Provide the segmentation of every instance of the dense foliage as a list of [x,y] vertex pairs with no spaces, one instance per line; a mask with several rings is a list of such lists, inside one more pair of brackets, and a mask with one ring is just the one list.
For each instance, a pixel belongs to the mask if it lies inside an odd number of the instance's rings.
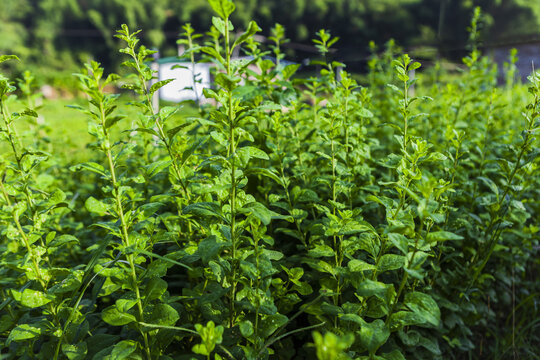
[[[78,164],[55,154],[56,144],[48,142],[48,128],[36,121],[30,73],[16,83],[0,75],[1,134],[5,151],[0,159],[0,353],[1,359],[389,359],[538,359],[540,324],[538,297],[540,187],[538,133],[540,112],[540,73],[532,73],[528,90],[515,81],[515,55],[508,65],[506,86],[496,86],[496,68],[474,47],[478,10],[471,26],[472,52],[463,60],[465,69],[460,76],[447,78],[439,67],[422,74],[420,64],[406,55],[397,55],[391,42],[383,54],[372,56],[367,87],[360,86],[335,62],[323,60],[319,77],[295,81],[296,65],[282,64],[283,27],[272,30],[276,63],[263,57],[267,54],[252,37],[261,30],[254,21],[237,37],[230,18],[236,7],[230,0],[209,0],[215,15],[210,38],[204,41],[186,25],[183,38],[189,53],[201,53],[215,62],[215,87],[204,92],[215,104],[196,104],[195,116],[187,116],[180,105],[154,110],[150,98],[166,81],[148,85],[154,75],[146,61],[152,54],[125,25],[117,34],[129,76],[106,75],[98,62],[89,63],[76,77],[89,102],[84,106],[74,105],[73,116],[88,117],[90,161]],[[325,60],[337,39],[322,29],[314,42]],[[137,97],[128,103],[106,90],[118,83]],[[240,46],[251,57],[233,60],[232,53]],[[12,113],[22,103],[29,109]],[[17,58],[2,55],[0,63]],[[128,117],[125,107],[135,107]]]

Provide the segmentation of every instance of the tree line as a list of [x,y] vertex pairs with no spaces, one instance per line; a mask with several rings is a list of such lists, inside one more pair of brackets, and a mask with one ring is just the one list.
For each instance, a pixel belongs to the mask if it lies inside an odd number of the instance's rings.
[[[393,37],[402,46],[431,45],[445,56],[460,58],[460,50],[465,50],[467,35],[466,31],[474,6],[481,6],[485,14],[484,27],[485,40],[491,42],[503,41],[539,32],[540,2],[531,0],[308,0],[238,0],[233,22],[245,27],[251,19],[255,19],[266,30],[278,22],[285,27],[287,36],[293,43],[310,44],[315,32],[321,28],[331,29],[333,35],[340,37],[338,48],[349,60],[367,52],[369,41],[381,44]],[[147,46],[160,49],[163,55],[175,55],[175,43],[182,25],[189,21],[195,29],[206,29],[210,26],[211,10],[207,3],[199,0],[140,0],[129,2],[122,0],[2,0],[0,4],[0,54],[15,53],[27,63],[34,63],[61,70],[92,57],[108,66],[118,67],[114,55],[118,43],[113,34],[124,22],[131,27],[143,29],[143,41]],[[289,54],[292,58],[301,56],[289,49]]]

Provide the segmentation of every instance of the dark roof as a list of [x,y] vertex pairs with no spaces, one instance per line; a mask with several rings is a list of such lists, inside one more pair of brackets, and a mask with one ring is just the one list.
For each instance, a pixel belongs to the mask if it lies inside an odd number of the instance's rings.
[[[158,64],[179,63],[190,63],[190,61],[186,61],[176,56],[169,56],[171,57],[167,57],[159,58],[157,61]],[[291,61],[285,60],[281,60],[281,63],[284,65],[296,64],[297,63]],[[272,61],[275,63],[277,62],[276,58],[271,56],[264,56],[263,59],[267,59]],[[249,56],[245,57],[246,56],[242,57],[239,58],[247,58],[251,59],[253,57]]]
[[188,63],[188,61],[184,61],[179,58],[180,57],[175,56],[171,56],[169,57],[165,57],[157,59],[157,63],[159,64],[174,63]]

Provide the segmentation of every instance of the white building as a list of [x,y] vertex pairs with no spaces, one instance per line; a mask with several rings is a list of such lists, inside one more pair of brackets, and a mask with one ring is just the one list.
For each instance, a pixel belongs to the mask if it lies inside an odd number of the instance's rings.
[[[176,57],[168,57],[157,60],[159,67],[158,73],[159,75],[159,81],[170,79],[175,79],[163,87],[159,91],[159,98],[166,101],[177,102],[188,100],[204,100],[203,88],[211,88],[211,78],[210,69],[213,65],[210,63],[196,63],[193,69],[192,62],[185,62],[180,60]],[[194,75],[197,82],[194,83]]]

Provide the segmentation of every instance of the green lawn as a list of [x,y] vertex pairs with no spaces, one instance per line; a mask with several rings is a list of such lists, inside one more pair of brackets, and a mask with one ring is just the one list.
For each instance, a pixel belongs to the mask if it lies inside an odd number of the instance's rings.
[[[88,145],[93,141],[91,136],[88,132],[88,116],[75,109],[68,107],[70,105],[78,105],[85,106],[86,99],[81,98],[67,99],[44,100],[43,105],[37,108],[38,118],[25,117],[18,119],[15,123],[15,129],[25,145],[40,142],[47,145],[43,147],[56,158],[61,158],[68,164],[80,163],[88,160],[92,153],[88,149]],[[125,119],[121,120],[112,137],[117,139],[121,136],[120,132],[136,128],[138,114],[134,106],[123,106],[119,113],[125,115]],[[181,123],[183,118],[196,115],[196,109],[189,105],[183,105],[181,109],[171,120],[170,126]],[[9,111],[14,112],[23,110],[19,102],[12,98],[8,104]],[[129,96],[122,96],[119,101],[123,104],[133,101]],[[36,139],[34,130],[37,126],[41,127],[39,132],[40,137]],[[0,150],[3,154],[6,149],[7,143],[1,142]],[[173,106],[175,104],[163,104]]]

